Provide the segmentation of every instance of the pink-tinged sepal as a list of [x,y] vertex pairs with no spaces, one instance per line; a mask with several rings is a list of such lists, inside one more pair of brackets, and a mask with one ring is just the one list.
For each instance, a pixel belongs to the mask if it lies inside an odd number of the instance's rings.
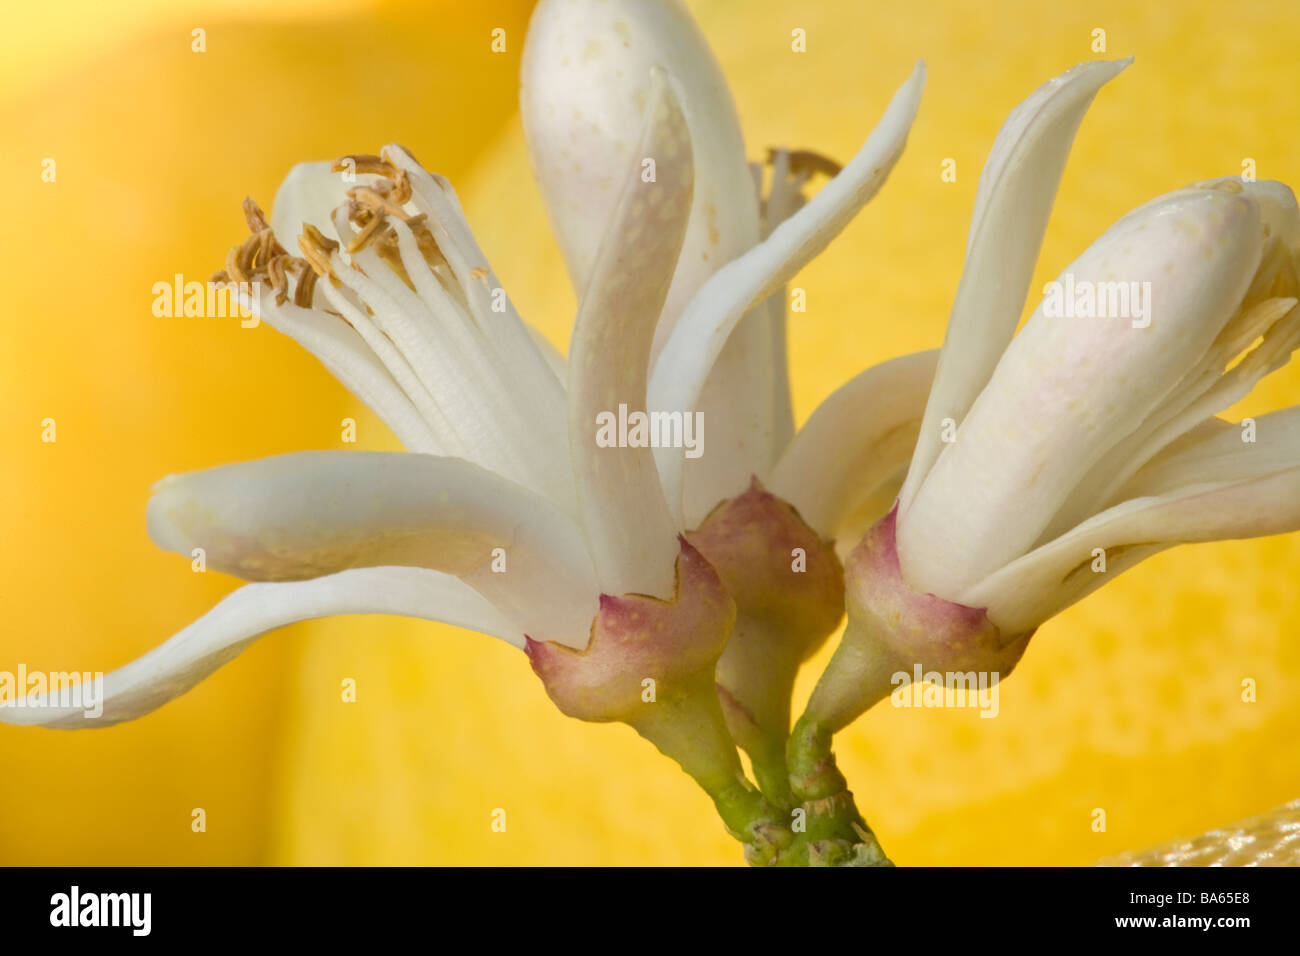
[[846,560],[845,571],[849,617],[872,633],[907,664],[921,664],[923,671],[990,670],[1005,676],[1019,660],[1032,633],[1006,637],[989,619],[985,609],[965,606],[930,594],[918,593],[908,585],[901,571],[896,538],[897,506],[870,530]]
[[729,637],[735,618],[735,606],[718,574],[695,547],[683,538],[675,567],[676,579],[672,600],[664,601],[646,595],[602,595],[586,649],[578,651],[557,643],[527,640],[526,651],[534,670],[561,711],[570,716],[589,721],[633,721],[651,704],[682,692],[684,687],[704,675],[710,681],[717,661]]
[[729,830],[744,842],[754,843],[758,827],[772,823],[772,812],[756,789],[746,780],[723,717],[713,676],[736,619],[735,605],[717,572],[692,544],[680,537],[673,596],[667,601],[640,594],[602,595],[586,649],[580,652],[553,642],[526,641],[528,659],[561,712],[584,721],[624,721],[682,767],[709,793]]
[[981,608],[973,608],[914,590],[902,575],[897,548],[897,507],[870,529],[845,561],[846,605],[849,621],[840,647],[818,684],[805,717],[833,734],[886,696],[898,685],[900,673],[910,680],[915,673],[984,673],[994,682],[1008,675],[1020,659],[1033,632],[1004,635]]

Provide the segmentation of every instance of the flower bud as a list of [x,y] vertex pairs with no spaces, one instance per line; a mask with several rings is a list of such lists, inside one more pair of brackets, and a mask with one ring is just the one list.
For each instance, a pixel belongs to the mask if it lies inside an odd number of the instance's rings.
[[842,619],[844,602],[843,572],[830,542],[822,540],[790,504],[763,489],[755,478],[746,492],[719,505],[688,538],[714,566],[737,605],[736,627],[718,665],[716,676],[731,735],[753,758],[760,785],[768,793],[774,785],[784,790],[783,746],[789,727],[791,694],[798,667],[820,647]]

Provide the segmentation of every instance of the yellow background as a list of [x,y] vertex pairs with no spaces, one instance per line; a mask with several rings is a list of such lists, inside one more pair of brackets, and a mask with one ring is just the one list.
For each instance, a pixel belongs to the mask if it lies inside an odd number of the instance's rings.
[[[402,142],[458,185],[480,240],[522,311],[562,346],[575,306],[524,158],[514,95],[528,3],[232,2],[62,0],[12,6],[0,42],[0,155],[6,228],[0,242],[0,516],[0,669],[110,669],[147,650],[200,614],[236,583],[152,547],[142,521],[150,483],[167,473],[297,449],[340,447],[340,419],[357,417],[362,447],[395,447],[391,436],[306,354],[270,329],[244,330],[229,320],[153,318],[151,285],[176,273],[205,280],[244,231],[237,203],[248,192],[267,204],[290,164]],[[0,727],[0,863],[737,863],[741,856],[694,785],[626,728],[579,724],[556,713],[517,650],[452,628],[384,618],[352,618],[297,626],[268,638],[184,698],[131,725],[80,734]],[[1035,282],[1039,288],[1129,207],[1193,180],[1237,173],[1251,156],[1261,177],[1299,183],[1300,8],[1291,0],[1244,2],[914,2],[715,0],[692,4],[734,88],[751,154],[779,144],[850,157],[918,56],[931,75],[909,148],[883,193],[800,279],[810,307],[790,323],[796,414],[801,420],[840,383],[874,361],[939,344],[960,265],[979,170],[1004,115],[1043,81],[1091,55],[1092,29],[1106,29],[1109,57],[1136,54],[1137,62],[1099,95],[1070,158]],[[1147,562],[1042,628],[990,721],[968,711],[877,709],[841,736],[841,762],[891,857],[904,864],[1082,863],[1245,817],[1300,795],[1299,535],[1180,549]],[[1300,365],[1269,378],[1238,415],[1300,401]],[[358,680],[359,703],[340,703],[342,678]],[[507,29],[508,53],[489,53],[489,32]],[[790,53],[792,28],[807,30],[808,53]],[[826,652],[802,675],[801,701],[826,659]],[[207,53],[190,52],[193,28],[207,29]],[[57,420],[57,443],[40,442],[41,420]],[[57,183],[40,182],[43,158],[57,160]],[[956,159],[957,183],[940,182],[940,162]],[[1257,681],[1258,703],[1241,702],[1242,679]],[[195,807],[207,810],[207,833],[190,831]],[[494,808],[507,811],[507,832],[490,829]],[[1107,831],[1093,832],[1093,808],[1106,810]]]

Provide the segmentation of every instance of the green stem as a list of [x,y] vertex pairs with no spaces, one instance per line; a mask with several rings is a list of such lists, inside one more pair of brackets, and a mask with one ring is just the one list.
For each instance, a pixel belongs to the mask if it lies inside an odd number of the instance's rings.
[[679,764],[712,798],[720,816],[733,836],[745,843],[754,841],[754,827],[775,821],[776,813],[763,796],[745,776],[734,743],[728,733],[713,681],[710,674],[683,687],[678,692],[649,703],[628,722],[638,733]]
[[806,713],[796,723],[787,746],[787,763],[790,775],[790,787],[804,814],[803,833],[798,833],[787,854],[806,865],[891,865],[875,837],[857,808],[844,776],[838,769],[831,747],[832,731]]

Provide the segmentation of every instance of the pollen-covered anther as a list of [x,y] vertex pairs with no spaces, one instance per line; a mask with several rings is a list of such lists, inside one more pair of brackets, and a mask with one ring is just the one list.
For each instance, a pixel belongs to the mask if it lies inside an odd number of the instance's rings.
[[272,287],[277,305],[283,305],[289,298],[288,276],[293,276],[297,282],[293,293],[295,305],[310,306],[315,277],[305,261],[290,255],[277,241],[263,211],[251,197],[246,197],[241,204],[251,235],[230,249],[227,254],[224,269],[214,274],[210,281],[214,284],[260,282],[265,281]]
[[376,213],[395,216],[406,221],[410,216],[403,207],[403,203],[409,200],[409,196],[402,202],[398,202],[393,189],[378,188],[390,185],[382,181],[372,185],[353,187],[347,194],[350,200]]
[[[784,150],[791,173],[797,176],[801,175],[807,177],[819,173],[830,178],[837,176],[844,168],[836,160],[811,150]],[[778,156],[783,150],[769,147],[766,161],[768,165],[774,165]]]
[[407,220],[408,215],[402,207],[411,199],[412,189],[407,171],[401,168],[384,157],[367,154],[355,154],[337,159],[331,167],[333,171],[380,176],[379,180],[363,186],[357,186],[347,191],[349,198]]
[[330,255],[339,249],[339,243],[325,236],[313,225],[305,222],[302,233],[298,238],[298,245],[304,257],[318,276],[336,278],[330,262]]
[[395,167],[382,157],[372,154],[350,154],[335,160],[331,168],[335,172],[351,172],[359,174],[370,174],[388,177],[394,174]]
[[250,197],[245,197],[241,204],[249,230],[255,234],[259,234],[269,229],[269,224],[263,212],[254,200]]
[[349,255],[365,249],[380,230],[386,227],[386,220],[383,212],[369,212],[363,218],[364,222],[357,234],[350,240],[346,248]]
[[[294,293],[294,305],[305,308],[311,307],[313,299],[314,288],[317,280],[317,275],[306,260],[285,255],[285,257],[291,264],[290,269],[295,276],[297,283]],[[282,303],[277,296],[277,305]]]
[[287,298],[288,283],[285,271],[284,259],[288,257],[280,256],[267,261],[267,271],[268,279],[276,296],[277,304],[282,304]]

